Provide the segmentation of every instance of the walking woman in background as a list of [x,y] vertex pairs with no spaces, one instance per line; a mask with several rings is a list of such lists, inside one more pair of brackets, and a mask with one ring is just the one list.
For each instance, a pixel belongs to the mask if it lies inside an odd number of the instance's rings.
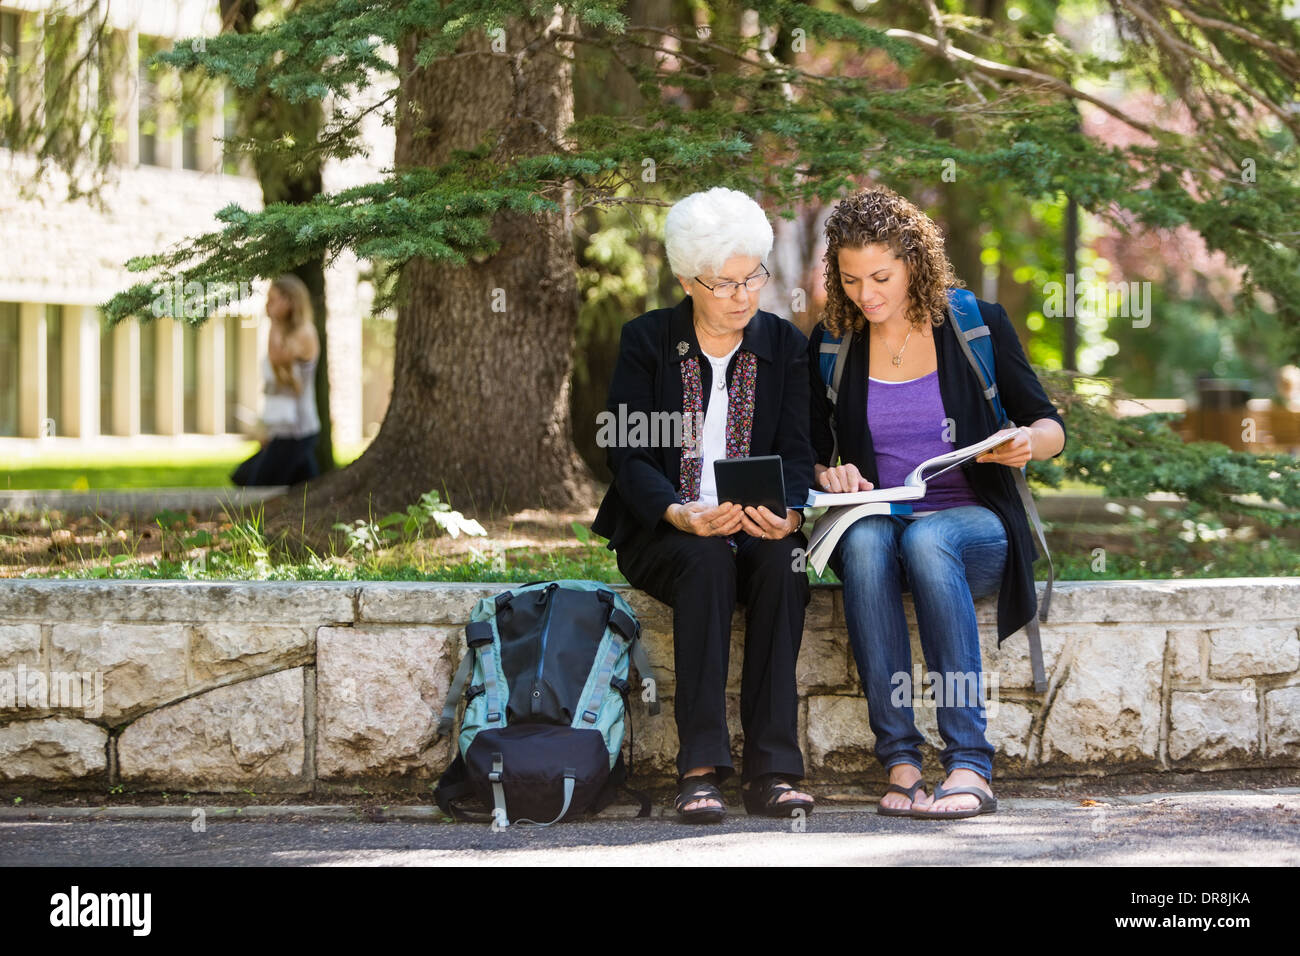
[[290,485],[316,477],[319,473],[314,452],[321,428],[316,406],[315,375],[320,349],[309,292],[304,282],[295,275],[287,274],[274,280],[268,293],[266,312],[271,321],[267,353],[260,361],[266,401],[261,421],[265,431],[258,452],[240,465],[232,475],[234,484],[244,486]]

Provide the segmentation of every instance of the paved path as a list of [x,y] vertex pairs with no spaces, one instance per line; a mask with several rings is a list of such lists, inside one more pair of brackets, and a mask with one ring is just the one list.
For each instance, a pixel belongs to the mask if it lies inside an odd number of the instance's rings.
[[722,826],[687,827],[663,812],[646,820],[620,815],[537,829],[514,827],[495,833],[487,825],[442,823],[436,810],[426,807],[391,807],[380,816],[350,806],[202,808],[203,830],[196,832],[193,808],[154,807],[97,809],[0,807],[0,866],[296,865],[315,866],[497,865],[891,865],[936,864],[1018,865],[1300,866],[1300,787],[1269,790],[1167,793],[1106,797],[1092,807],[1075,798],[1004,798],[998,813],[964,821],[931,821],[879,817],[870,806],[816,811],[798,831],[790,822],[746,817],[738,807]]

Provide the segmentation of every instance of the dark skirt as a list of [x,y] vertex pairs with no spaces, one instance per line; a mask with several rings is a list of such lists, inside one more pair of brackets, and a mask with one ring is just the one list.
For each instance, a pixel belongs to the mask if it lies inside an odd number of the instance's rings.
[[320,433],[316,433],[300,439],[277,437],[269,441],[265,447],[238,466],[230,478],[235,485],[248,487],[259,486],[291,485],[317,477],[320,471],[314,454]]

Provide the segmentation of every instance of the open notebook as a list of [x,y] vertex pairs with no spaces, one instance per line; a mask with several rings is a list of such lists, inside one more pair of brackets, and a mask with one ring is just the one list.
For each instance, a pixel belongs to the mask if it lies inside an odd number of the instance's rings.
[[808,553],[808,562],[819,575],[823,573],[827,562],[845,531],[857,520],[871,514],[910,514],[913,507],[905,502],[920,500],[926,495],[926,483],[941,474],[1011,440],[1017,429],[1000,430],[982,441],[928,459],[917,466],[900,486],[847,493],[810,491],[806,504],[809,509],[828,509],[815,518]]

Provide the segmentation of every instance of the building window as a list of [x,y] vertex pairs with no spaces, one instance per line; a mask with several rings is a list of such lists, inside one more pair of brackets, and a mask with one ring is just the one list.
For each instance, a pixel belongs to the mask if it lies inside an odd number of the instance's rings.
[[200,169],[199,158],[199,151],[198,128],[197,123],[192,118],[185,121],[182,131],[182,168],[189,170],[196,170]]
[[197,332],[196,327],[188,322],[182,322],[183,378],[183,432],[190,433],[197,433],[197,368],[196,345]]
[[141,35],[139,39],[139,67],[138,78],[139,100],[139,161],[141,165],[159,165],[160,146],[162,142],[161,127],[161,96],[158,83],[158,69],[149,67],[149,59],[165,47],[160,39]]
[[10,12],[0,12],[0,70],[3,74],[4,106],[0,113],[0,145],[9,146],[16,138],[16,132],[19,121],[18,103],[19,91],[19,54],[20,20],[19,14]]
[[224,348],[225,408],[225,419],[224,428],[227,433],[238,433],[240,429],[237,414],[240,350],[240,316],[231,315],[223,318],[225,343]]
[[140,431],[145,434],[155,434],[157,430],[156,405],[156,392],[157,372],[156,363],[158,326],[157,322],[141,323],[139,339],[140,349],[140,389]]
[[[238,135],[239,94],[234,84],[227,84],[223,101],[223,136],[227,141]],[[223,142],[221,146],[222,172],[228,175],[240,175],[241,171],[238,153],[231,142]]]
[[206,143],[201,141],[200,130],[211,133],[213,111],[212,94],[207,83],[197,73],[187,72],[179,76],[180,94],[179,105],[181,124],[182,168],[196,171],[210,165],[211,154]]
[[46,329],[46,414],[47,422],[43,424],[41,434],[53,436],[62,433],[62,403],[63,381],[62,369],[63,349],[63,305],[45,305]]
[[99,375],[100,389],[99,403],[100,415],[100,433],[106,435],[113,433],[112,411],[113,389],[115,370],[115,345],[116,339],[114,327],[101,326],[100,341]]
[[0,302],[0,436],[18,436],[20,355],[20,314],[18,303]]

